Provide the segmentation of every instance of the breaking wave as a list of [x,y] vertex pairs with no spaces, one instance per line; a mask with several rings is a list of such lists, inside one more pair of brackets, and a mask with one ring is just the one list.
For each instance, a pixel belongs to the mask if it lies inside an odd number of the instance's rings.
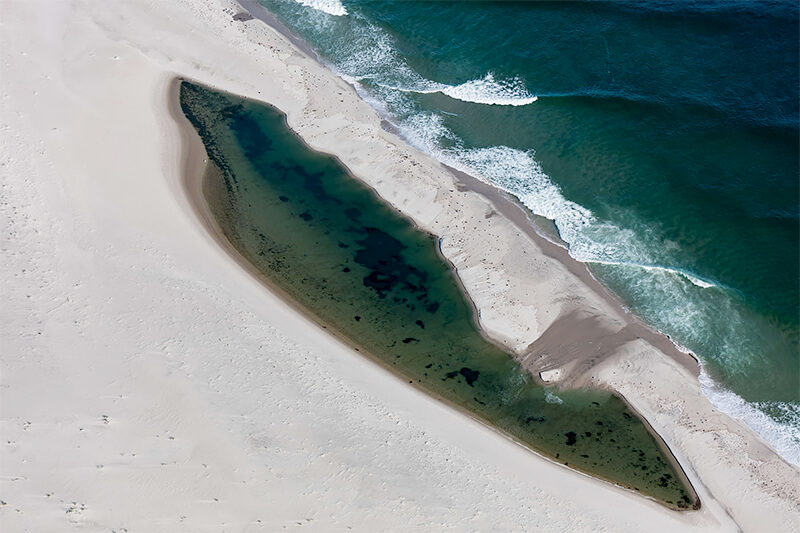
[[[543,171],[531,152],[500,146],[467,149],[444,124],[441,115],[418,113],[401,122],[399,129],[408,142],[452,167],[465,172],[515,196],[534,213],[554,221],[563,240],[568,243],[570,255],[579,261],[611,266],[637,301],[653,302],[652,306],[637,310],[655,327],[692,342],[707,342],[709,338],[722,347],[718,353],[700,351],[735,372],[749,372],[759,364],[758,347],[752,345],[745,332],[751,325],[752,317],[743,316],[731,300],[726,287],[681,268],[663,266],[657,263],[667,258],[655,256],[660,243],[647,241],[645,232],[626,227],[622,228],[597,218],[590,210],[565,198],[560,189]],[[703,370],[700,379],[703,392],[718,409],[743,421],[789,461],[800,466],[800,405],[788,402],[749,402],[717,384]],[[718,312],[729,317],[723,330],[708,321]]]
[[663,273],[681,277],[697,287],[705,289],[720,286],[715,283],[702,279],[694,274],[690,273],[685,270],[678,268],[674,268],[656,265],[643,264],[639,264],[632,262],[626,262],[604,261],[587,259],[585,262],[594,263],[599,263],[611,265],[632,266],[640,268],[644,270]]
[[335,16],[344,16],[348,14],[348,12],[339,0],[294,0],[298,3],[304,6]]
[[495,79],[494,74],[490,72],[485,77],[473,80],[457,85],[448,85],[430,81],[427,88],[411,89],[407,88],[382,86],[405,92],[413,92],[426,94],[435,93],[441,93],[455,99],[466,102],[491,105],[499,105],[522,106],[535,102],[538,98],[530,93],[525,87],[521,79],[515,78],[499,81]]
[[[537,97],[528,91],[522,79],[518,77],[498,79],[492,71],[482,77],[451,85],[427,79],[414,70],[397,50],[392,36],[378,26],[365,20],[356,12],[346,20],[348,38],[346,43],[333,43],[329,53],[333,62],[328,66],[347,81],[370,84],[384,92],[392,92],[426,94],[439,93],[460,101],[488,105],[511,106],[523,106],[536,101]],[[347,15],[347,11],[339,0],[295,0],[296,2],[331,15]],[[308,18],[306,30],[321,34],[333,33],[344,22],[322,16]]]
[[[784,402],[759,402],[749,403],[736,394],[723,388],[711,379],[702,367],[699,380],[703,394],[708,398],[716,408],[741,420],[773,447],[785,459],[796,466],[800,466],[800,405]],[[779,422],[764,412],[775,411],[785,422]]]

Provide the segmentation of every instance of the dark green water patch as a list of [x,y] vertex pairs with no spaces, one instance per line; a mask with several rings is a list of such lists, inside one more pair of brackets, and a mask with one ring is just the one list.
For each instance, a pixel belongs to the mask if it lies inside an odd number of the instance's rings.
[[436,238],[415,228],[408,220],[380,200],[370,189],[352,177],[336,159],[310,150],[286,125],[284,114],[273,108],[183,81],[180,94],[182,109],[202,138],[212,163],[204,185],[204,194],[217,221],[230,242],[273,283],[307,311],[405,379],[458,406],[556,461],[633,489],[679,509],[700,506],[695,493],[641,420],[616,396],[605,391],[587,390],[560,391],[557,396],[540,386],[508,354],[479,335],[470,306],[446,262],[439,256]]

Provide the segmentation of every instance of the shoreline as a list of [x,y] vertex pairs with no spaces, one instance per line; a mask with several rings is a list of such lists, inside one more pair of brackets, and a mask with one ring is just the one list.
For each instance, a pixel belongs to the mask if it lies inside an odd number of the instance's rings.
[[[212,213],[203,189],[209,177],[207,172],[219,172],[218,167],[208,159],[207,153],[199,136],[181,109],[179,88],[183,81],[198,82],[182,77],[175,77],[169,82],[168,95],[169,113],[179,128],[182,147],[186,147],[181,183],[185,195],[208,235],[215,241],[236,264],[292,309],[346,347],[355,351],[399,381],[404,386],[408,385],[519,446],[541,459],[587,477],[599,480],[633,495],[647,499],[674,511],[691,512],[701,508],[702,503],[684,469],[665,441],[645,417],[616,390],[601,383],[588,383],[567,388],[587,388],[608,391],[621,398],[623,402],[642,422],[677,473],[681,476],[686,487],[693,492],[697,502],[693,507],[683,508],[673,506],[606,478],[598,474],[586,472],[573,466],[569,466],[541,453],[536,449],[509,433],[481,418],[471,411],[412,381],[399,371],[368,351],[361,348],[345,334],[296,301],[245,257],[225,235]],[[506,349],[480,327],[479,310],[458,276],[456,268],[437,246],[438,255],[448,266],[465,299],[473,310],[474,327],[485,340],[501,349]],[[326,154],[336,159],[352,180],[358,180],[366,186],[379,201],[384,201],[375,190],[352,174],[335,155]],[[392,206],[388,206],[421,232],[426,232],[401,211]],[[529,374],[540,385],[544,385],[541,379],[535,374]],[[447,168],[457,176],[459,171]],[[476,179],[464,174],[465,178]],[[294,133],[303,142],[303,138]]]
[[[411,147],[411,151],[431,160],[452,176],[455,187],[460,191],[459,182],[467,181],[468,191],[479,195],[494,206],[499,204],[505,208],[499,209],[512,224],[536,244],[539,252],[554,259],[574,276],[597,297],[613,308],[628,323],[614,333],[619,334],[626,330],[630,336],[620,335],[624,339],[607,356],[599,359],[593,354],[587,355],[588,366],[557,384],[565,386],[599,386],[610,389],[623,398],[651,427],[668,449],[672,449],[663,431],[656,430],[653,423],[653,409],[658,403],[626,394],[622,382],[609,376],[609,366],[619,365],[631,346],[639,346],[644,342],[648,356],[664,357],[681,367],[681,373],[693,380],[683,391],[710,405],[710,401],[700,390],[697,379],[701,372],[700,362],[694,354],[682,351],[668,336],[652,328],[627,310],[616,296],[594,277],[588,265],[573,259],[564,248],[537,233],[527,213],[527,209],[509,195],[474,177],[443,164],[434,158]],[[332,151],[312,144],[290,122],[290,126],[312,149],[336,156],[353,175],[375,191],[379,196],[399,210],[423,230],[440,237],[440,249],[456,272],[468,298],[475,306],[480,316],[482,311],[492,306],[492,302],[482,301],[474,286],[468,288],[461,271],[450,253],[446,253],[442,246],[446,232],[438,232],[413,214],[399,207],[386,192],[377,187],[382,181],[371,181],[368,176],[355,170]],[[532,354],[526,353],[547,331],[542,332],[532,343],[524,347],[511,347],[488,321],[478,320],[481,330],[515,352],[525,354],[518,360],[536,377],[541,370],[550,370],[554,365],[543,365],[530,361]],[[239,6],[290,42],[301,41],[279,22],[262,6],[258,5],[255,13],[251,12],[245,4],[254,2],[236,0]],[[750,434],[763,446],[771,449],[770,445],[737,419],[735,435]],[[381,129],[393,136],[398,135],[392,125],[380,116],[379,121]],[[307,54],[308,58],[329,72],[316,55],[307,53],[308,46],[304,43],[300,53]],[[785,465],[795,477],[800,471],[772,450],[781,465]],[[363,102],[355,87],[336,77]],[[576,325],[577,321],[558,329],[561,335]],[[679,458],[679,468],[687,474],[687,465]],[[727,417],[712,406],[709,411]],[[573,353],[568,364],[574,365],[576,359]],[[620,318],[617,314],[612,321],[617,325]],[[696,487],[696,482],[690,477],[691,484]],[[558,365],[559,370],[563,365],[561,360]]]
[[[392,205],[442,238],[441,245],[481,310],[481,322],[509,348],[525,349],[580,299],[592,294],[495,211],[489,201],[457,190],[455,179],[438,164],[382,130],[379,117],[351,89],[262,22],[239,17],[239,5],[227,0],[152,3],[136,0],[106,11],[80,0],[57,8],[37,2],[4,4],[5,100],[7,197],[0,210],[10,229],[4,263],[8,284],[2,400],[3,468],[8,479],[0,483],[0,521],[10,529],[65,530],[80,528],[147,530],[272,530],[309,523],[315,529],[500,530],[788,530],[796,523],[800,476],[750,429],[712,407],[690,371],[642,340],[626,343],[584,375],[591,383],[613,387],[652,425],[674,453],[704,503],[700,510],[682,514],[542,459],[393,377],[311,325],[234,263],[207,234],[180,185],[192,153],[169,114],[168,83],[181,76],[274,105],[286,113],[290,127],[314,150],[333,154]],[[474,236],[486,242],[493,266],[464,251]],[[520,248],[497,248],[504,238],[522,239]],[[599,298],[595,310],[619,314]]]
[[[534,214],[513,196],[467,173],[443,163],[438,163],[453,176],[457,187],[464,187],[471,192],[479,194],[493,204],[501,214],[537,244],[543,254],[557,261],[600,297],[612,306],[629,321],[626,339],[643,338],[652,345],[687,368],[696,377],[700,375],[700,361],[693,353],[681,351],[673,341],[665,334],[652,327],[626,309],[621,300],[599,281],[592,273],[588,264],[580,262],[570,256],[566,248],[544,237],[537,231],[531,218]],[[284,26],[264,7],[252,0],[236,0],[243,10],[254,18],[263,22],[288,40],[310,59],[327,69],[325,65],[311,48]],[[381,125],[386,132],[402,139],[402,135],[393,124],[382,118]],[[517,358],[531,373],[534,378],[538,380],[539,370],[533,365],[526,365],[526,357]],[[466,297],[478,312],[478,306],[457,275]],[[476,316],[476,322],[482,334],[491,342],[497,342],[482,327]],[[453,269],[457,272],[456,267],[448,260]],[[348,84],[357,95],[356,88]],[[543,219],[552,224],[551,220]]]
[[[776,449],[781,457],[796,468],[800,467],[800,449],[792,435],[792,424],[784,418],[764,414],[763,407],[757,407],[758,402],[745,400],[746,390],[739,385],[734,389],[729,388],[720,372],[720,353],[710,360],[707,353],[703,359],[690,348],[675,339],[669,334],[660,330],[656,322],[665,321],[662,325],[666,329],[669,319],[652,317],[649,323],[644,309],[638,310],[632,307],[603,283],[601,274],[602,261],[583,263],[558,250],[559,245],[568,246],[560,238],[553,221],[534,214],[511,193],[498,190],[488,182],[469,174],[472,170],[467,167],[465,176],[475,184],[468,186],[474,191],[482,186],[490,189],[482,194],[488,198],[495,194],[504,202],[510,202],[527,216],[514,217],[514,209],[503,210],[504,215],[526,233],[534,226],[531,236],[540,246],[542,252],[558,261],[625,317],[631,323],[624,336],[625,340],[644,338],[657,349],[684,364],[703,384],[703,393],[716,407],[730,416],[740,419],[763,440]],[[316,53],[264,7],[255,0],[240,0],[239,5],[257,18],[294,43],[300,43],[301,51],[328,69],[329,64]],[[417,144],[403,135],[386,114],[386,110],[354,81],[343,75],[343,80],[372,106],[382,119],[381,124],[384,130],[395,135],[416,148]],[[680,276],[686,274],[678,270],[655,266],[657,270],[664,270]],[[418,147],[422,152],[438,160],[438,156],[427,152],[426,147]],[[443,159],[441,165],[451,171],[461,172],[445,164]],[[792,407],[780,404],[778,411]],[[531,370],[536,374],[539,369],[533,364]],[[337,66],[331,66],[333,73],[339,72]],[[671,316],[680,315],[681,310],[675,310]],[[556,247],[548,246],[555,243]]]
[[456,178],[458,182],[463,183],[472,191],[482,195],[495,205],[500,212],[539,245],[543,254],[554,259],[560,263],[598,295],[630,319],[628,341],[634,337],[644,339],[663,353],[683,366],[695,376],[700,376],[700,361],[693,353],[683,352],[672,342],[668,336],[647,324],[640,318],[628,311],[619,299],[593,275],[588,265],[572,258],[565,247],[548,239],[537,232],[531,217],[536,215],[531,212],[514,197],[468,174],[443,164]]

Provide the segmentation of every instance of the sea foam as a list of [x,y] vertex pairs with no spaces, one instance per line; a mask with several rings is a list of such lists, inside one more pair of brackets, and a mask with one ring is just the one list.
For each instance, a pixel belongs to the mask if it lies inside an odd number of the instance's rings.
[[650,264],[644,264],[628,261],[609,261],[597,259],[587,259],[582,262],[624,266],[630,266],[639,268],[643,270],[662,273],[677,276],[684,279],[694,285],[700,288],[706,289],[721,286],[717,284],[703,279],[683,269]]
[[327,14],[337,16],[344,16],[348,14],[348,12],[339,0],[294,0],[298,3],[306,7],[309,7]]
[[497,82],[492,73],[488,73],[484,78],[466,82],[459,85],[442,89],[442,93],[453,98],[467,102],[494,105],[500,105],[523,106],[536,101],[537,97],[529,93],[519,78],[514,78]]
[[[534,213],[554,221],[561,237],[569,246],[569,255],[582,262],[624,266],[674,277],[676,282],[687,281],[696,288],[707,289],[720,285],[683,268],[668,266],[659,263],[669,258],[656,256],[653,251],[659,248],[659,242],[645,242],[642,235],[648,232],[623,228],[599,219],[588,209],[565,198],[561,190],[547,175],[536,160],[534,150],[520,150],[504,146],[496,146],[481,148],[464,148],[456,137],[444,126],[442,117],[435,114],[416,114],[402,123],[401,130],[411,143],[452,167],[465,172],[515,196]],[[633,227],[638,223],[631,219]]]
[[[340,55],[332,66],[335,71],[349,82],[368,82],[382,89],[407,93],[427,94],[440,93],[461,101],[488,105],[509,106],[523,106],[534,102],[539,98],[529,92],[521,78],[496,79],[493,72],[488,72],[485,76],[459,84],[451,85],[427,79],[416,72],[397,51],[392,37],[376,25],[364,21],[356,12],[353,19],[348,46],[337,49],[336,53]],[[326,4],[326,9],[317,8],[332,14],[347,14],[342,6],[342,13]],[[313,0],[295,0],[304,4]]]
[[482,78],[468,81],[458,85],[448,85],[426,80],[427,82],[415,88],[389,87],[400,91],[426,94],[435,93],[441,93],[458,100],[466,102],[491,105],[499,105],[522,106],[535,102],[538,98],[530,93],[525,87],[523,81],[518,77],[497,81],[491,72]]
[[[741,420],[773,447],[785,459],[796,466],[800,466],[800,405],[784,402],[757,402],[752,405],[736,394],[723,388],[712,380],[701,366],[699,380],[703,394],[708,398],[716,408],[732,416]],[[767,415],[763,410],[776,410],[781,412],[781,418],[790,422],[780,422]]]

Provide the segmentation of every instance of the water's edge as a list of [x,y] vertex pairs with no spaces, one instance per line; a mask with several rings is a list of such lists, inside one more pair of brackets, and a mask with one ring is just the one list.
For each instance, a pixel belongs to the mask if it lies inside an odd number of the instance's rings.
[[[473,420],[513,441],[552,463],[565,466],[556,460],[541,453],[515,436],[488,423],[464,407],[445,398],[430,389],[407,381],[404,376],[376,356],[366,352],[346,336],[303,307],[265,275],[230,242],[213,214],[208,202],[208,197],[203,189],[217,167],[210,161],[204,165],[206,171],[196,171],[196,165],[187,166],[183,177],[182,186],[192,208],[209,234],[234,261],[265,286],[274,294],[307,319],[316,324],[337,340],[364,355],[371,361],[419,390],[468,416]],[[642,415],[638,412],[617,391],[595,385],[586,388],[612,392],[642,423],[651,435],[657,446],[694,498],[694,505],[689,509],[700,509],[701,502],[683,468],[662,438]],[[181,109],[180,98],[180,86],[183,78],[175,78],[170,89],[170,102],[171,112],[181,128],[183,135],[192,148],[187,158],[197,157],[197,153],[205,155],[206,151],[199,136]],[[570,464],[569,469],[587,476],[604,480],[618,487],[644,496],[672,509],[687,510],[687,507],[674,506],[595,473],[589,474]],[[456,274],[462,294],[472,306],[473,310],[477,309]],[[481,330],[476,316],[473,322],[483,337],[494,345],[498,345]],[[426,234],[404,214],[386,204],[390,208]],[[366,183],[349,173],[351,178],[372,190]],[[451,262],[439,253],[451,270],[455,271]],[[515,205],[506,200],[511,208],[524,215]],[[534,232],[533,226],[529,226],[527,230]],[[375,197],[380,199],[379,195],[373,190]],[[343,169],[348,168],[339,161]],[[302,137],[297,137],[305,144]],[[558,249],[557,245],[549,244]]]
[[[625,315],[627,320],[636,324],[640,336],[672,359],[677,361],[698,379],[701,391],[716,408],[732,417],[742,421],[770,446],[777,450],[779,455],[788,462],[797,465],[797,450],[795,443],[790,443],[791,437],[775,433],[777,421],[769,418],[715,378],[714,359],[707,359],[705,366],[693,351],[682,345],[680,341],[661,331],[648,320],[643,318],[600,280],[603,265],[580,261],[572,257],[566,249],[552,245],[560,240],[554,222],[535,214],[516,197],[489,184],[484,180],[441,164],[456,176],[457,182],[464,183],[467,188],[489,199],[510,220],[540,246],[544,254],[555,259],[585,283],[592,291]],[[296,36],[264,6],[254,0],[237,0],[240,5],[251,17],[259,19],[289,40],[310,58],[330,70],[330,65],[321,59],[306,43]],[[400,138],[408,144],[414,145],[413,139],[406,138],[398,128],[384,118],[381,123],[384,130]],[[383,116],[382,112],[350,82],[344,77],[351,89]]]
[[[545,256],[556,260],[601,298],[623,314],[635,325],[637,335],[684,367],[695,377],[699,377],[701,373],[700,362],[696,355],[675,344],[667,335],[657,330],[629,311],[620,298],[598,280],[592,272],[589,264],[581,262],[571,256],[557,234],[554,221],[535,214],[516,197],[468,173],[439,162],[439,164],[454,176],[456,182],[468,190],[485,198],[508,220],[533,240]],[[263,22],[288,40],[302,53],[327,69],[328,67],[305,42],[298,38],[265,8],[254,0],[236,0],[249,15]],[[408,143],[398,128],[385,119],[380,121],[383,130]],[[537,222],[537,218],[552,227],[553,235],[548,235]],[[491,342],[495,343],[481,328],[485,338]],[[475,306],[468,292],[464,291],[467,298]],[[358,95],[358,91],[350,84],[346,84]]]

